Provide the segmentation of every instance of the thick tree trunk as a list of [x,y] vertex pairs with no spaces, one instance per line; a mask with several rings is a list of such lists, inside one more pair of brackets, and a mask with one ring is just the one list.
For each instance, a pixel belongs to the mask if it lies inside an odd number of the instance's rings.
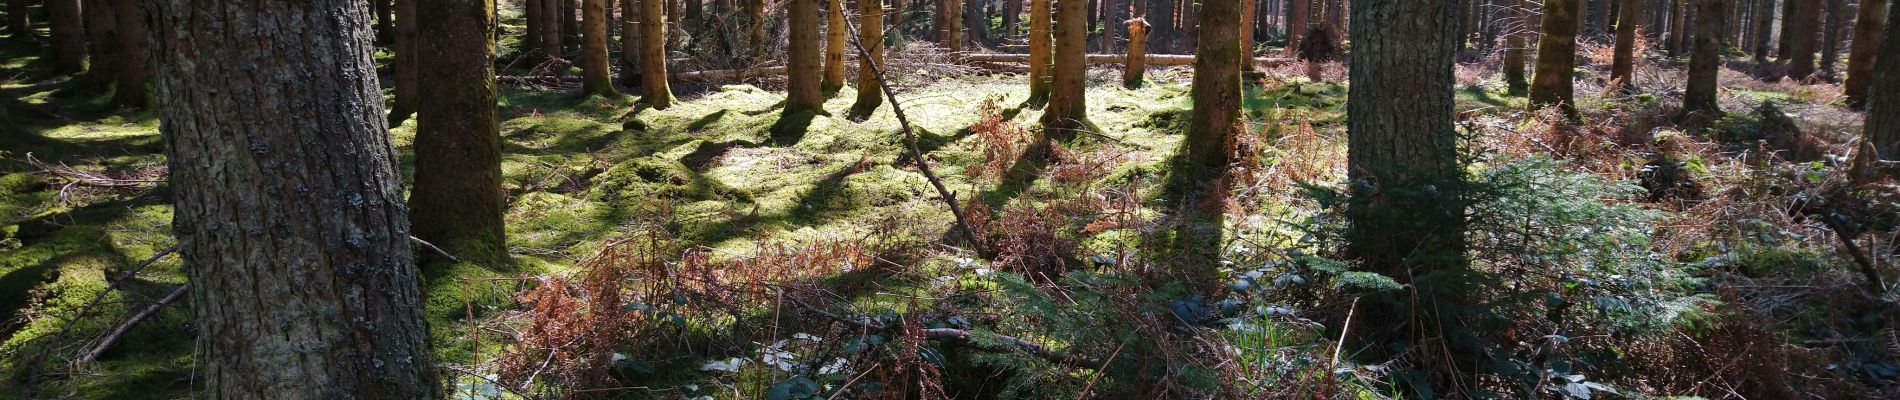
[[1137,18],[1126,22],[1130,37],[1128,45],[1123,80],[1124,86],[1131,89],[1139,87],[1144,84],[1146,66],[1145,62],[1146,56],[1146,48],[1149,26],[1145,19]]
[[1241,6],[1236,0],[1205,2],[1201,12],[1191,93],[1193,108],[1189,128],[1170,179],[1174,192],[1169,197],[1180,196],[1185,202],[1180,208],[1185,210],[1183,221],[1177,229],[1174,248],[1177,259],[1187,260],[1179,276],[1198,286],[1213,282],[1216,278],[1221,246],[1224,214],[1229,187],[1233,182],[1226,172],[1230,170],[1230,144],[1243,133],[1241,78],[1240,73],[1244,58],[1240,46]]
[[882,0],[857,0],[859,17],[858,43],[870,57],[861,57],[858,70],[856,99],[849,112],[848,118],[861,121],[868,118],[882,103],[882,94],[879,79],[872,65],[882,68],[884,51],[884,32]]
[[173,226],[188,277],[204,397],[220,399],[441,399],[443,395],[429,347],[401,183],[385,123],[372,57],[371,15],[367,3],[335,0],[147,0],[154,29],[159,107],[175,210]]
[[1296,53],[1304,39],[1304,35],[1310,23],[1310,0],[1288,0],[1290,10],[1286,25],[1287,33],[1287,51]]
[[86,46],[87,41],[83,21],[80,0],[45,0],[43,4],[49,15],[49,25],[54,73],[59,74],[73,74],[82,72],[85,68]]
[[1688,24],[1690,20],[1689,16],[1693,11],[1689,3],[1696,0],[1673,0],[1669,35],[1664,47],[1673,55],[1682,55],[1687,48],[1689,31]]
[[1840,38],[1842,27],[1845,23],[1847,5],[1845,0],[1824,0],[1826,4],[1825,13],[1822,25],[1822,36],[1818,68],[1827,79],[1833,79],[1838,61],[1838,54]]
[[[1373,349],[1370,356],[1384,358],[1395,354],[1391,342],[1407,342],[1419,346],[1443,347],[1443,351],[1428,351],[1420,362],[1432,365],[1431,388],[1448,397],[1459,397],[1458,390],[1473,388],[1469,373],[1478,370],[1483,352],[1470,344],[1444,340],[1445,332],[1458,324],[1435,310],[1463,307],[1470,288],[1454,277],[1465,271],[1465,203],[1457,188],[1464,187],[1453,115],[1453,65],[1460,31],[1456,17],[1460,1],[1365,0],[1355,3],[1348,108],[1348,175],[1354,187],[1349,208],[1348,253],[1370,270],[1411,286],[1414,276],[1449,274],[1446,280],[1419,286],[1408,294],[1382,293],[1358,310],[1370,321],[1382,321],[1365,329],[1352,329],[1355,348]],[[1545,12],[1572,15],[1566,37],[1574,35],[1575,2],[1551,1]]]
[[962,52],[962,0],[937,0],[937,16],[936,25],[938,45],[951,52]]
[[824,113],[821,87],[821,41],[818,17],[821,5],[818,0],[791,0],[786,10],[789,20],[789,47],[787,65],[787,102],[783,113],[789,116],[804,112]]
[[[823,78],[820,87],[821,92],[824,97],[831,97],[844,87],[846,54],[847,50],[846,35],[847,31],[844,5],[844,0],[825,0],[827,5],[826,12],[825,40]],[[881,1],[879,0],[857,0],[861,1]],[[861,91],[869,88],[860,87]]]
[[623,13],[621,17],[621,59],[622,81],[639,89],[631,94],[642,95],[647,92],[643,76],[640,72],[642,65],[640,55],[643,51],[641,12],[642,0],[620,0]]
[[393,0],[371,0],[376,18],[375,33],[375,43],[379,45],[393,45],[394,35],[393,14]]
[[[1237,40],[1242,54],[1238,57],[1243,69],[1251,70],[1256,66],[1252,65],[1254,45],[1253,30],[1258,0],[1240,0],[1240,5]],[[1207,23],[1204,17],[1203,24]]]
[[1757,63],[1766,63],[1768,59],[1773,36],[1773,29],[1776,0],[1759,0],[1755,10],[1755,35],[1752,48]]
[[669,86],[667,73],[664,13],[665,0],[639,0],[641,4],[639,14],[641,48],[639,58],[641,67],[643,102],[654,109],[667,109],[674,99]]
[[1870,84],[1881,75],[1892,75],[1892,72],[1881,74],[1875,74],[1876,53],[1882,46],[1882,30],[1886,23],[1884,9],[1888,8],[1888,0],[1860,0],[1845,78],[1844,89],[1848,107],[1855,109],[1865,109],[1868,97]]
[[582,33],[581,64],[583,76],[583,94],[588,95],[613,95],[616,91],[612,85],[607,35],[607,21],[604,3],[611,0],[584,0],[582,6]]
[[1614,55],[1611,78],[1614,81],[1621,81],[1624,85],[1631,84],[1629,80],[1633,72],[1635,59],[1634,48],[1637,32],[1637,21],[1641,12],[1641,0],[1620,0],[1619,13],[1616,24],[1616,35],[1614,45]]
[[85,73],[80,79],[85,86],[98,90],[109,88],[117,77],[117,69],[121,63],[120,57],[119,33],[117,27],[117,19],[111,6],[111,0],[83,0],[82,5],[89,62]]
[[1777,40],[1776,53],[1776,60],[1785,64],[1791,56],[1792,40],[1794,36],[1790,35],[1789,29],[1795,28],[1794,20],[1797,13],[1797,5],[1804,1],[1812,1],[1810,0],[1783,0],[1780,24],[1780,34]]
[[541,39],[540,48],[544,58],[551,61],[563,58],[563,45],[564,39],[561,29],[562,24],[561,7],[562,0],[527,0],[542,2],[541,31],[539,35]]
[[1788,46],[1788,77],[1797,80],[1805,79],[1815,71],[1815,48],[1818,42],[1818,34],[1820,18],[1820,7],[1817,1],[1796,7],[1786,23],[1788,27],[1784,32],[1789,38],[1786,42]]
[[117,72],[114,94],[114,102],[117,106],[125,108],[146,108],[152,100],[149,84],[152,74],[150,63],[151,46],[146,19],[143,10],[138,6],[139,0],[112,0],[119,33],[120,63]]
[[1006,0],[1003,12],[1003,21],[1006,39],[1013,39],[1021,34],[1020,23],[1021,25],[1020,15],[1024,10],[1023,0]]
[[1052,70],[1053,45],[1052,26],[1052,0],[1030,0],[1030,9],[1028,15],[1030,27],[1028,40],[1030,95],[1025,104],[1041,107],[1048,102],[1053,81]]
[[[1873,144],[1882,160],[1900,160],[1900,73],[1875,73],[1869,77],[1871,81],[1868,98],[1865,127],[1865,139]],[[1900,29],[1893,26],[1898,24],[1888,24],[1882,36],[1879,53],[1876,57],[1874,71],[1900,71]],[[1900,7],[1890,7],[1886,21],[1900,21]]]
[[580,23],[578,16],[579,8],[579,0],[556,0],[559,9],[558,16],[560,21],[559,28],[563,39],[563,43],[575,43],[579,41],[581,36]]
[[1078,130],[1090,126],[1086,114],[1085,86],[1086,82],[1086,62],[1085,58],[1086,32],[1085,0],[1055,0],[1053,64],[1051,92],[1041,120],[1046,138],[1065,142],[1073,138]]
[[1528,46],[1527,38],[1532,32],[1528,10],[1530,6],[1529,0],[1504,0],[1510,3],[1509,16],[1510,20],[1505,35],[1506,42],[1503,57],[1503,72],[1507,86],[1508,93],[1513,96],[1523,96],[1527,94],[1529,85],[1526,78],[1525,55]]
[[523,54],[547,54],[540,51],[544,40],[542,36],[546,29],[544,26],[546,19],[544,8],[546,0],[523,0],[525,25],[524,38],[521,45]]
[[1534,106],[1557,106],[1569,113],[1574,113],[1573,76],[1577,44],[1575,38],[1577,27],[1576,22],[1577,0],[1546,0],[1541,25],[1542,34],[1539,44],[1534,80],[1529,99]]
[[419,68],[417,61],[417,28],[418,24],[416,0],[395,0],[396,14],[396,35],[395,54],[391,66],[394,78],[394,100],[389,112],[389,120],[397,124],[415,114],[419,99],[419,84],[418,80]]
[[1724,9],[1726,0],[1695,0],[1697,8],[1694,14],[1694,35],[1687,75],[1688,75],[1684,97],[1683,112],[1687,114],[1699,113],[1706,117],[1719,116],[1720,112],[1716,97],[1717,93],[1717,76],[1721,62],[1722,36],[1724,32],[1727,13]]
[[8,28],[10,33],[15,37],[23,37],[30,34],[31,28],[29,17],[28,8],[30,4],[33,0],[8,0]]
[[[509,265],[503,218],[505,207],[501,170],[501,151],[495,82],[493,37],[496,20],[487,0],[416,0],[419,61],[430,66],[420,70],[420,80],[431,83],[422,88],[414,144],[414,183],[409,200],[414,235],[478,266],[499,269]],[[597,0],[587,0],[590,5],[598,6]]]

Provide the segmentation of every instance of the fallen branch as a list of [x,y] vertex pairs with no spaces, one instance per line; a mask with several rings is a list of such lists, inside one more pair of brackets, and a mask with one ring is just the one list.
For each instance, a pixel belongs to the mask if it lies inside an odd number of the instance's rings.
[[[970,62],[1015,63],[1028,63],[1029,54],[966,54],[963,59]],[[1153,65],[1192,65],[1195,59],[1193,55],[1146,54],[1143,58],[1146,64]],[[1087,64],[1108,64],[1123,65],[1127,63],[1127,54],[1089,54],[1085,56]],[[1260,57],[1254,59],[1256,64],[1265,67],[1275,67],[1290,63],[1292,59],[1273,57]]]
[[453,262],[460,262],[459,258],[458,258],[442,249],[428,242],[414,236],[409,236],[410,240],[422,246],[431,250],[437,254],[442,256]]
[[78,356],[73,362],[77,364],[90,363],[117,341],[125,332],[129,331],[132,327],[156,314],[161,309],[179,298],[189,290],[190,283],[181,285],[166,296],[157,301],[117,326],[105,336],[90,350]]
[[1855,262],[1861,275],[1867,280],[1872,289],[1872,294],[1881,295],[1886,291],[1886,287],[1873,260],[1858,245],[1850,234],[1857,235],[1843,226],[1832,213],[1819,217],[1827,227],[1834,232],[1846,251]]
[[44,361],[48,351],[63,338],[78,321],[87,315],[111,292],[116,289],[124,282],[129,280],[145,268],[166,256],[178,251],[178,246],[174,245],[164,249],[140,263],[117,279],[109,282],[107,287],[96,295],[56,332],[48,343],[43,345],[28,365],[27,381],[22,388],[26,395],[21,398],[34,398],[33,393],[36,389],[39,373],[39,368]]
[[[1036,356],[1052,363],[1090,370],[1098,370],[1107,364],[1083,358],[1074,357],[1041,344],[1007,335],[994,334],[994,338],[1009,345],[1001,347],[983,344],[974,339],[975,332],[968,330],[949,328],[927,328],[921,330],[924,338],[934,340],[953,341],[972,348],[994,352],[1007,352],[1020,351]],[[801,308],[818,315],[840,322],[875,331],[886,331],[891,328],[868,318],[852,319],[822,310],[794,297],[785,297]]]

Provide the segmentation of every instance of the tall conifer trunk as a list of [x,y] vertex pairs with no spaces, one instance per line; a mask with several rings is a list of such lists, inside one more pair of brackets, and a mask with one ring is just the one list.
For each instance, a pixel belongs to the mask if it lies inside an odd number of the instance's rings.
[[1881,11],[1889,6],[1888,0],[1860,0],[1849,57],[1844,88],[1848,106],[1855,109],[1864,109],[1867,101],[1869,87],[1879,74],[1875,73],[1876,55],[1882,45],[1882,29],[1887,23],[1885,14]]

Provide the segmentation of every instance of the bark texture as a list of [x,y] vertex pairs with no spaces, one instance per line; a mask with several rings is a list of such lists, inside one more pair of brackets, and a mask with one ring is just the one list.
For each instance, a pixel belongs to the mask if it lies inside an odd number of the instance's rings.
[[1144,84],[1146,66],[1145,62],[1147,41],[1150,27],[1144,18],[1136,18],[1126,22],[1129,35],[1123,81],[1124,86],[1130,88],[1137,88]]
[[1891,75],[1894,73],[1875,74],[1876,54],[1882,46],[1882,31],[1887,21],[1884,11],[1888,6],[1888,0],[1859,0],[1860,3],[1849,54],[1844,91],[1849,108],[1864,109],[1868,98],[1870,84],[1880,75]]
[[121,64],[118,68],[114,92],[114,102],[117,106],[127,108],[146,108],[152,100],[150,85],[152,70],[150,63],[151,47],[149,32],[144,12],[138,5],[140,0],[112,0],[119,33],[120,59]]
[[621,80],[637,88],[632,94],[639,95],[645,93],[645,85],[640,71],[641,67],[640,56],[644,44],[641,39],[642,24],[640,18],[641,0],[620,0],[623,13],[620,18],[621,50],[620,59],[622,75]]
[[1030,0],[1030,5],[1028,15],[1030,27],[1028,40],[1030,94],[1026,103],[1035,106],[1042,106],[1048,102],[1053,81],[1052,76],[1053,38],[1051,30],[1052,26],[1052,0]]
[[439,399],[443,397],[427,338],[407,216],[372,59],[371,17],[367,2],[332,0],[147,0],[154,26],[159,106],[175,205],[173,226],[188,277],[204,397],[219,399]]
[[1172,172],[1171,185],[1185,202],[1181,207],[1187,211],[1176,233],[1176,256],[1187,264],[1181,274],[1188,282],[1205,284],[1213,281],[1217,275],[1217,261],[1220,257],[1224,213],[1230,180],[1227,176],[1231,144],[1245,126],[1241,117],[1241,68],[1244,58],[1240,47],[1241,7],[1235,0],[1206,2],[1201,10],[1193,78],[1191,86],[1193,109],[1189,128],[1179,155],[1180,162]]
[[938,45],[952,52],[962,52],[962,0],[937,0],[936,28]]
[[563,19],[561,15],[562,9],[562,0],[526,0],[530,1],[540,1],[542,10],[539,36],[541,40],[539,47],[544,57],[549,60],[557,60],[563,57],[562,47],[564,40],[562,32]]
[[665,0],[639,0],[641,4],[639,15],[641,48],[640,55],[643,97],[642,102],[655,109],[667,109],[675,99],[669,87],[666,60],[666,28],[663,20]]
[[859,17],[858,42],[870,57],[860,57],[858,70],[856,99],[850,110],[848,117],[854,120],[864,120],[880,107],[883,99],[877,75],[872,65],[882,66],[884,51],[884,24],[882,0],[857,0]]
[[[1459,47],[1459,1],[1367,0],[1354,2],[1351,65],[1347,112],[1349,181],[1353,183],[1349,207],[1348,253],[1370,270],[1406,284],[1421,283],[1406,294],[1379,294],[1359,310],[1370,320],[1385,323],[1354,330],[1354,345],[1370,349],[1368,356],[1387,358],[1397,352],[1388,343],[1407,342],[1419,347],[1444,348],[1450,359],[1440,359],[1429,351],[1420,362],[1431,366],[1431,391],[1455,399],[1463,390],[1473,390],[1468,373],[1482,365],[1482,350],[1446,338],[1456,334],[1455,321],[1443,321],[1436,310],[1459,307],[1468,289],[1454,283],[1413,281],[1416,276],[1466,272],[1464,261],[1465,204],[1460,193],[1463,182],[1453,117],[1453,63]],[[1576,13],[1575,3],[1552,1],[1545,12]]]
[[1688,67],[1683,109],[1683,113],[1699,113],[1705,116],[1712,117],[1719,115],[1720,111],[1717,101],[1717,76],[1721,61],[1722,36],[1725,30],[1725,19],[1727,15],[1724,0],[1696,0],[1696,8],[1694,15],[1694,34],[1690,61]]
[[1573,81],[1573,71],[1575,67],[1577,22],[1576,17],[1578,0],[1546,0],[1541,23],[1542,35],[1539,44],[1534,79],[1529,98],[1533,106],[1557,106],[1569,113],[1574,112]]
[[[825,0],[827,5],[826,12],[825,42],[823,80],[820,88],[823,95],[829,97],[837,93],[844,85],[845,73],[846,35],[847,31],[844,5],[844,0]],[[858,0],[862,1],[880,1],[878,0]]]
[[10,33],[16,37],[21,37],[30,34],[31,30],[28,8],[32,0],[8,0],[8,28]]
[[1526,76],[1525,56],[1528,38],[1532,32],[1528,9],[1530,0],[1505,0],[1512,6],[1506,11],[1511,19],[1508,29],[1502,63],[1503,72],[1507,86],[1508,94],[1515,96],[1523,96],[1527,94],[1529,85]]
[[1754,34],[1752,49],[1757,63],[1765,63],[1769,57],[1772,40],[1776,0],[1759,0],[1755,7]]
[[52,62],[55,74],[75,74],[84,70],[87,47],[80,0],[44,0],[43,5],[49,16],[48,22],[51,39]]
[[117,69],[121,63],[117,21],[110,0],[83,0],[82,5],[86,38],[88,65],[85,73],[80,80],[86,86],[99,91],[109,88],[117,76]]
[[802,112],[813,112],[822,113],[823,97],[820,89],[821,77],[820,42],[818,14],[821,5],[818,0],[791,0],[787,9],[789,21],[789,47],[787,65],[787,92],[788,97],[784,113],[790,115]]
[[612,95],[616,92],[612,83],[609,58],[607,25],[608,21],[606,13],[605,3],[613,0],[584,0],[582,6],[582,33],[581,64],[583,76],[583,93],[587,95]]
[[413,115],[416,110],[416,104],[420,99],[418,78],[420,67],[417,62],[418,18],[416,0],[395,0],[396,12],[396,42],[394,59],[392,65],[394,80],[395,98],[389,113],[390,120],[399,123]]
[[413,0],[418,2],[419,59],[430,66],[421,70],[421,80],[430,83],[422,88],[414,142],[415,162],[414,184],[409,201],[414,235],[462,259],[484,267],[501,269],[509,263],[505,242],[503,218],[505,207],[501,171],[501,147],[495,83],[493,35],[496,21],[488,0]]
[[1619,13],[1616,23],[1615,32],[1614,52],[1611,77],[1612,81],[1620,81],[1627,85],[1633,72],[1635,59],[1634,48],[1637,32],[1637,22],[1642,11],[1642,0],[1620,0]]
[[[1866,140],[1873,143],[1882,160],[1900,160],[1900,73],[1876,73],[1871,78],[1866,115],[1865,130]],[[1900,30],[1889,24],[1883,34],[1874,71],[1900,71]],[[1888,21],[1900,21],[1900,7],[1889,7]]]
[[1789,78],[1798,80],[1805,79],[1816,70],[1815,51],[1819,41],[1818,37],[1821,7],[1818,1],[1808,1],[1793,7],[1794,11],[1784,22],[1787,27],[1784,32],[1788,46],[1788,67],[1787,74]]
[[1077,130],[1087,127],[1085,91],[1086,77],[1086,62],[1085,58],[1086,30],[1085,0],[1055,0],[1055,36],[1051,92],[1041,120],[1045,135],[1052,139],[1065,141],[1073,138]]

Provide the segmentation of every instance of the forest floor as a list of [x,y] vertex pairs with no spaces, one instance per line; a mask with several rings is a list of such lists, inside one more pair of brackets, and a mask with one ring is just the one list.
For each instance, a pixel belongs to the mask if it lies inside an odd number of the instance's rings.
[[[1174,209],[1161,186],[1184,129],[1189,104],[1186,69],[1155,69],[1141,89],[1122,89],[1117,71],[1091,71],[1087,115],[1101,131],[1083,135],[1045,164],[1016,162],[1030,144],[1038,111],[1021,107],[1027,91],[1019,74],[913,75],[898,96],[924,150],[945,185],[966,202],[994,254],[977,253],[958,238],[950,211],[915,167],[889,104],[863,122],[820,116],[800,135],[772,136],[784,95],[749,85],[682,84],[680,102],[667,110],[635,110],[630,97],[575,98],[573,87],[503,84],[500,100],[509,245],[517,266],[463,266],[432,282],[429,306],[436,344],[467,394],[602,389],[638,397],[752,398],[771,390],[880,390],[858,380],[890,360],[856,356],[867,346],[904,345],[904,336],[866,333],[849,315],[981,332],[977,347],[1008,335],[1111,363],[1138,333],[1101,331],[1109,339],[1064,337],[1060,330],[1090,331],[1122,314],[1045,309],[1051,304],[1112,309],[1120,299],[1179,305],[1185,289],[1144,286],[1129,298],[1109,294],[1114,279],[1167,274],[1143,253]],[[1724,118],[1678,127],[1679,70],[1666,62],[1644,65],[1632,91],[1606,90],[1593,73],[1579,75],[1583,124],[1561,124],[1550,112],[1529,112],[1483,64],[1460,67],[1458,109],[1479,157],[1474,176],[1522,165],[1580,183],[1537,186],[1609,210],[1584,220],[1609,226],[1636,224],[1642,254],[1667,259],[1667,266],[1636,272],[1672,279],[1660,304],[1776,318],[1774,345],[1801,347],[1796,359],[1838,366],[1786,386],[1858,394],[1896,378],[1893,365],[1877,355],[1883,329],[1858,325],[1850,311],[1813,312],[1832,302],[1826,291],[1854,285],[1851,264],[1819,224],[1779,212],[1797,192],[1782,175],[1816,188],[1834,179],[1862,119],[1838,105],[1838,85],[1758,82],[1735,68],[1722,71]],[[44,359],[43,391],[100,399],[187,398],[195,387],[188,303],[174,305],[134,328],[94,364],[66,362],[126,318],[185,281],[175,257],[162,258],[113,291],[87,315],[78,312],[113,280],[172,245],[162,142],[153,113],[112,110],[109,93],[40,74],[35,47],[0,39],[0,89],[17,130],[0,134],[0,289],[6,397],[16,396],[33,360]],[[1345,84],[1307,81],[1289,66],[1247,86],[1246,178],[1229,204],[1234,243],[1225,276],[1251,282],[1262,273],[1301,276],[1269,267],[1322,247],[1310,237],[1329,207],[1311,188],[1344,185]],[[947,393],[1068,398],[1120,384],[1080,368],[1062,370],[1036,358],[1002,359],[945,350],[926,362],[943,367]],[[1336,296],[1295,312],[1268,311],[1219,329],[1221,341],[1270,351],[1237,351],[1235,358],[1258,362],[1263,353],[1324,355],[1335,347],[1328,326],[1351,300]],[[1709,367],[1705,376],[1605,382],[1633,394],[1700,394],[1714,390],[1663,381],[1704,379],[1745,387],[1725,368]],[[584,303],[612,284],[628,286],[627,313],[604,319],[550,306]],[[1273,373],[1243,369],[1229,384],[1265,398]],[[603,373],[565,349],[576,342],[615,352]],[[390,128],[405,176],[410,169],[414,123]],[[1328,390],[1378,398],[1374,377],[1348,381]],[[840,116],[855,98],[849,87],[825,104]],[[1749,157],[1763,146],[1787,154],[1781,161]],[[864,381],[897,387],[899,380],[880,371]],[[1795,127],[1764,135],[1784,114]],[[1841,341],[1835,346],[1793,346],[1817,341]],[[610,342],[595,335],[637,334]],[[1759,112],[1765,101],[1782,111]]]

